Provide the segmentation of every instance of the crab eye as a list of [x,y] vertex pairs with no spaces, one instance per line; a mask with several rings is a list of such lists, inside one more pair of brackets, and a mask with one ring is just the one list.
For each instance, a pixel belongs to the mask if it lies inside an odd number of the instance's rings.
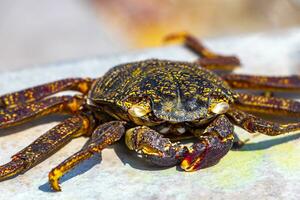
[[218,103],[212,107],[211,111],[216,114],[222,114],[227,112],[229,108],[229,104],[226,102],[222,102]]
[[146,107],[139,105],[133,105],[128,111],[129,114],[134,117],[140,117],[144,116],[150,112],[152,110],[150,110]]

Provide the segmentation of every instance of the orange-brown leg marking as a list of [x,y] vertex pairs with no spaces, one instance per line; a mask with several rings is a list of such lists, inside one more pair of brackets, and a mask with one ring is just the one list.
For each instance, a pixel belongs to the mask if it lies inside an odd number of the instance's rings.
[[14,107],[32,102],[37,101],[53,94],[63,91],[71,90],[78,91],[85,94],[87,93],[93,81],[92,79],[87,79],[75,78],[73,79],[65,79],[45,84],[31,88],[12,93],[1,96],[0,97],[0,108],[9,108]]
[[117,141],[122,137],[125,131],[125,127],[124,126],[125,122],[119,121],[112,121],[99,126],[95,130],[92,134],[90,139],[85,147],[81,150],[72,156],[67,159],[59,165],[50,171],[49,176],[49,182],[53,190],[57,191],[61,191],[61,188],[59,184],[59,179],[65,174],[72,169],[77,165],[83,161],[91,157],[96,153],[100,153],[103,149]]
[[88,134],[88,133],[93,125],[91,120],[87,117],[79,115],[76,115],[67,119],[44,134],[27,147],[22,150],[16,154],[12,156],[12,160],[8,163],[4,165],[0,166],[0,181],[8,179],[25,172],[26,171],[50,156],[66,144],[73,138],[81,135]]
[[176,34],[171,34],[166,37],[165,40],[167,41],[178,40],[182,40],[185,45],[194,52],[201,57],[201,58],[196,61],[201,65],[201,66],[211,70],[228,70],[230,71],[240,66],[240,62],[238,58],[235,56],[225,56],[217,54],[211,51],[207,48],[198,40],[194,37],[188,34],[184,33],[174,33]]
[[226,116],[220,115],[204,130],[203,135],[198,136],[200,141],[192,145],[189,151],[184,158],[181,164],[181,168],[186,171],[193,171],[204,168],[212,166],[218,162],[222,158],[226,155],[231,148],[233,143],[234,137],[233,133],[234,129],[233,124],[228,120]]
[[289,99],[272,97],[260,96],[239,93],[239,97],[238,100],[234,106],[235,107],[241,110],[245,111],[261,113],[267,114],[282,115],[296,117],[300,116],[300,102]]
[[283,134],[300,130],[300,123],[289,123],[283,124],[275,122],[264,120],[251,114],[249,114],[239,110],[231,109],[226,114],[233,122],[235,125],[239,126],[244,129],[251,133],[259,133],[271,136],[274,136]]
[[227,75],[223,75],[222,77],[232,88],[241,89],[253,89],[258,90],[277,91],[300,91],[300,76],[284,76],[280,77],[262,76],[243,75],[235,74],[229,74]]
[[62,96],[60,97],[53,97],[35,102],[25,105],[12,108],[8,108],[0,109],[0,129],[9,127],[24,123],[38,117],[44,116],[53,113],[74,113],[79,110],[79,109],[82,104],[83,99],[78,96]]

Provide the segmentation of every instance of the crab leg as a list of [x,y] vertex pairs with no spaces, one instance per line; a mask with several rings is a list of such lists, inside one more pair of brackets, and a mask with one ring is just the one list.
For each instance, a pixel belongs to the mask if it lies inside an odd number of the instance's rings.
[[76,97],[68,96],[63,96],[59,97],[53,97],[36,102],[30,103],[29,104],[12,108],[8,108],[0,109],[0,129],[9,127],[24,123],[34,118],[44,116],[53,113],[60,113],[65,112],[70,113],[78,111],[81,105],[83,100],[79,97],[75,96]]
[[287,123],[283,124],[275,122],[267,121],[250,114],[238,110],[232,109],[225,114],[232,119],[232,120],[235,125],[239,126],[244,129],[251,133],[261,133],[266,135],[273,136],[279,135],[300,130],[300,123]]
[[259,96],[239,93],[239,97],[237,103],[233,106],[244,111],[256,112],[260,113],[280,115],[284,115],[297,117],[300,116],[300,102],[289,99],[279,98],[273,97]]
[[235,56],[225,56],[217,54],[211,51],[207,48],[198,40],[194,37],[188,34],[184,33],[174,33],[176,34],[171,34],[166,37],[165,39],[168,43],[168,41],[179,40],[183,40],[183,43],[190,49],[194,52],[201,57],[201,58],[196,61],[201,65],[201,66],[211,70],[226,70],[230,71],[240,66],[240,62],[238,58]]
[[121,121],[112,121],[99,126],[95,130],[92,134],[90,139],[83,149],[76,153],[72,156],[67,159],[59,165],[50,171],[49,176],[49,182],[53,190],[57,191],[61,191],[61,188],[59,184],[59,179],[65,174],[72,169],[77,165],[83,161],[93,156],[94,154],[99,153],[105,148],[110,145],[119,140],[123,135],[125,131],[125,122]]
[[232,88],[241,89],[252,89],[257,90],[278,91],[293,91],[297,92],[300,91],[300,76],[283,76],[279,77],[265,76],[241,75],[243,74],[229,74],[227,75],[223,75],[222,77]]
[[0,109],[3,108],[7,108],[16,107],[20,105],[27,104],[31,102],[34,102],[56,93],[63,91],[69,90],[73,90],[78,91],[82,93],[87,93],[93,81],[92,79],[87,79],[75,78],[73,79],[65,79],[45,84],[31,88],[12,93],[1,96],[0,97]]
[[0,181],[8,179],[25,172],[26,171],[39,163],[54,153],[66,144],[73,138],[82,135],[87,134],[93,125],[88,117],[80,115],[76,115],[67,119],[44,134],[27,147],[22,150],[16,154],[12,156],[12,160],[8,163],[4,165],[0,166]]
[[181,164],[181,168],[187,171],[193,171],[215,165],[220,159],[226,155],[231,148],[233,144],[234,137],[233,132],[234,127],[225,115],[221,115],[215,119],[204,131],[202,135],[198,136],[200,141],[192,145],[184,159]]
[[127,131],[125,139],[127,147],[131,150],[134,150],[149,162],[159,166],[173,166],[177,164],[182,160],[184,155],[187,151],[187,148],[177,143],[173,143],[167,138],[163,138],[163,136],[154,130],[150,129],[149,127],[143,126],[138,126]]

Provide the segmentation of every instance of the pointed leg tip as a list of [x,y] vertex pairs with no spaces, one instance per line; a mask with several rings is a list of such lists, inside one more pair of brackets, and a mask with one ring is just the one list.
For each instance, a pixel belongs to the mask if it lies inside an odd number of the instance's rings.
[[53,191],[58,192],[62,191],[61,187],[58,181],[59,180],[49,180],[50,186]]
[[61,188],[60,183],[59,185],[59,180],[62,175],[63,174],[59,171],[57,170],[53,170],[49,173],[48,177],[50,186],[51,187],[53,191],[57,192],[62,191]]
[[59,184],[55,185],[56,184],[51,184],[51,189],[56,192],[61,192],[62,191],[60,185]]

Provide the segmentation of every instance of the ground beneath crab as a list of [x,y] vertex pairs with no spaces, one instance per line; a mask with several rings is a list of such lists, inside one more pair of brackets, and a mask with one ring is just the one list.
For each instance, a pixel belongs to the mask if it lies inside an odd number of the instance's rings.
[[[266,121],[245,112],[250,111],[278,114],[298,115],[299,109],[299,103],[291,100],[237,93],[233,89],[258,89],[271,91],[284,90],[299,90],[299,77],[270,77],[238,75],[217,75],[211,70],[230,70],[239,65],[238,59],[234,57],[216,55],[205,48],[190,36],[184,36],[186,45],[200,55],[201,59],[193,63],[158,60],[150,60],[120,65],[109,71],[105,76],[98,79],[66,79],[18,92],[1,96],[0,127],[5,128],[23,123],[34,118],[54,113],[71,113],[71,117],[46,133],[29,146],[12,157],[12,161],[0,168],[1,179],[3,180],[24,172],[40,162],[56,151],[75,137],[84,136],[91,138],[84,148],[51,171],[48,178],[54,190],[60,190],[58,183],[59,178],[78,164],[124,136],[129,149],[134,150],[148,161],[161,166],[171,166],[181,163],[181,167],[188,172],[216,164],[229,150],[234,143],[233,124],[237,125],[251,132],[258,132],[269,135],[276,135],[300,129],[298,123],[280,124]],[[198,138],[194,145],[187,147],[171,141],[191,136]],[[51,97],[52,94],[67,90],[78,90],[83,94],[76,97],[70,96]]]

